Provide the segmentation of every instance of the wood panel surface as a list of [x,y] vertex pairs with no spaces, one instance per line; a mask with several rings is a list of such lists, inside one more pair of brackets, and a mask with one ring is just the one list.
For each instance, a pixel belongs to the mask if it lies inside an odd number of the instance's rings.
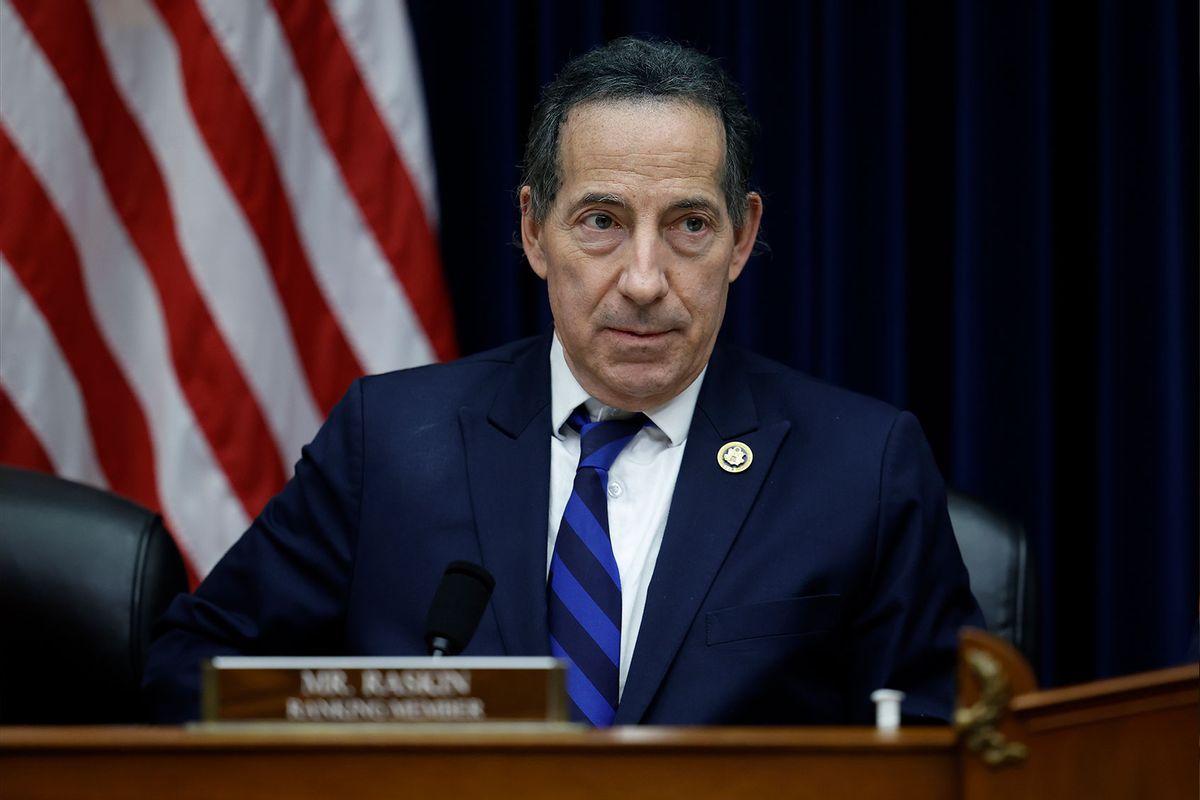
[[138,728],[0,728],[0,797],[25,799],[146,797],[179,798],[390,798],[422,795],[461,798],[609,798],[819,798],[857,800],[879,797],[937,800],[958,797],[959,785],[953,733],[949,728],[913,729],[888,737],[867,729],[624,729],[585,732],[572,730],[413,731],[377,730],[345,725],[288,732],[279,728],[193,730]]
[[977,759],[967,759],[964,769],[964,796],[976,800],[1013,800],[1017,798],[1036,798],[1096,800],[1195,800],[1200,794],[1198,739],[1200,732],[1200,673],[1194,664],[1070,687],[1034,692],[1015,697],[1001,729],[1008,740],[1026,745],[1029,757],[1017,767],[988,768]]

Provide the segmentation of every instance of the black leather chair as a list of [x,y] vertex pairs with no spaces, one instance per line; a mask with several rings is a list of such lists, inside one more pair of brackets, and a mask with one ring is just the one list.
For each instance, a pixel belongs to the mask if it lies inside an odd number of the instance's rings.
[[45,474],[0,465],[0,617],[4,639],[0,649],[0,724],[20,724],[137,722],[143,718],[139,692],[143,660],[152,625],[176,594],[189,588],[184,564],[159,515],[110,493]]
[[967,494],[952,489],[947,492],[950,517],[963,559],[969,575],[971,588],[983,612],[989,631],[1014,644],[1035,667],[1037,652],[1037,585],[1036,576],[1023,525]]

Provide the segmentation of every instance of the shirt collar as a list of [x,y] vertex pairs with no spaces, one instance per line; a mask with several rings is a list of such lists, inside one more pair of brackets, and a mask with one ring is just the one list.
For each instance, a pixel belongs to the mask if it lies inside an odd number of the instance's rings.
[[[590,396],[577,380],[568,366],[560,339],[555,331],[550,351],[550,359],[552,434],[561,440],[565,435],[566,422],[573,411],[582,404],[586,405],[593,419],[601,419],[620,410],[605,406]],[[707,365],[684,391],[660,407],[646,411],[646,415],[669,441],[672,447],[684,443],[693,416],[700,388],[707,369]]]

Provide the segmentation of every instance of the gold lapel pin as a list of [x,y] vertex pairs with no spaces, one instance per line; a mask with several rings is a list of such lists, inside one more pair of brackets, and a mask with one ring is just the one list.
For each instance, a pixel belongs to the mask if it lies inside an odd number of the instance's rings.
[[730,473],[739,473],[748,469],[753,461],[753,453],[749,446],[742,442],[735,441],[724,444],[720,447],[717,454],[717,462],[722,469]]

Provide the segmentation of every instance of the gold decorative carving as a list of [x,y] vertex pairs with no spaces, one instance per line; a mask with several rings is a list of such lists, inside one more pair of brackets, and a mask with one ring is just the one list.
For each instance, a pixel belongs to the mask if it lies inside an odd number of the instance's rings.
[[997,660],[992,656],[980,650],[972,650],[964,654],[967,664],[980,689],[980,697],[972,706],[957,709],[955,713],[955,728],[963,735],[967,747],[973,752],[979,753],[983,761],[992,768],[1023,762],[1029,753],[1026,745],[1018,742],[1008,742],[998,728],[999,721],[1006,713],[1011,694],[1007,677]]

